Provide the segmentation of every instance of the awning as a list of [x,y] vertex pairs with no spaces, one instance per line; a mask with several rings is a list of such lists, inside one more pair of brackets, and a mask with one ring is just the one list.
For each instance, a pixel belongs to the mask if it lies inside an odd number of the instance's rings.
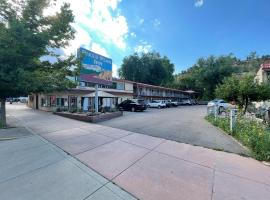
[[262,69],[262,70],[269,71],[270,69],[270,61],[267,61],[265,62],[261,65]]
[[[98,91],[98,97],[111,98],[115,98],[117,97],[109,93],[102,91]],[[88,94],[82,97],[95,97],[95,92]]]
[[93,83],[95,84],[108,85],[112,85],[113,83],[112,81],[106,80],[99,77],[95,75],[91,74],[82,74],[79,76],[79,80],[85,82]]

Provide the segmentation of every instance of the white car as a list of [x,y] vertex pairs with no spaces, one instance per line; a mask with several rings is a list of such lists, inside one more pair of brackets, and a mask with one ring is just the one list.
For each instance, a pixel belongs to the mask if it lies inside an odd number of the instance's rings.
[[150,102],[146,105],[149,107],[154,108],[165,108],[166,106],[166,105],[165,101],[159,100],[154,100]]
[[180,104],[181,105],[192,105],[192,103],[190,99],[183,99],[179,102]]
[[228,103],[221,99],[215,99],[211,101],[209,103],[208,101],[207,107],[211,107],[216,106],[219,113],[221,113],[227,109],[233,106],[229,103]]
[[172,106],[177,107],[179,104],[177,101],[171,101]]

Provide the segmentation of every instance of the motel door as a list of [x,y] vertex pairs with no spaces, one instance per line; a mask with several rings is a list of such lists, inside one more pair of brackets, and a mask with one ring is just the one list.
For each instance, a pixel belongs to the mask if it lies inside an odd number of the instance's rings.
[[78,108],[77,107],[77,97],[69,97],[69,108],[74,109]]

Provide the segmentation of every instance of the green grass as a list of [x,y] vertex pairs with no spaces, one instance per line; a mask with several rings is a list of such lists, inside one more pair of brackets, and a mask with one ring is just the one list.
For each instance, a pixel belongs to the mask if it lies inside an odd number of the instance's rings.
[[216,119],[212,116],[207,116],[206,119],[207,120],[214,125],[220,128],[226,132],[231,135],[239,141],[244,145],[249,148],[252,152],[253,157],[261,161],[270,161],[270,130],[268,127],[261,123],[256,121],[248,120],[241,117],[238,117],[235,129],[231,134],[230,130],[229,119],[227,118],[218,118]]

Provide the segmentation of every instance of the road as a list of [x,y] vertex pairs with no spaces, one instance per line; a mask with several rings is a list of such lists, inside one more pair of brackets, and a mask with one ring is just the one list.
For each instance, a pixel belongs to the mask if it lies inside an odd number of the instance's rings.
[[123,117],[117,118],[107,121],[99,123],[103,125],[126,130],[139,133],[176,141],[179,142],[195,145],[240,154],[247,154],[247,151],[238,143],[229,136],[225,134],[221,131],[207,122],[204,118],[206,114],[206,106],[182,106],[177,108],[157,109],[149,109],[144,112],[139,112],[133,113],[129,112],[125,112]]

